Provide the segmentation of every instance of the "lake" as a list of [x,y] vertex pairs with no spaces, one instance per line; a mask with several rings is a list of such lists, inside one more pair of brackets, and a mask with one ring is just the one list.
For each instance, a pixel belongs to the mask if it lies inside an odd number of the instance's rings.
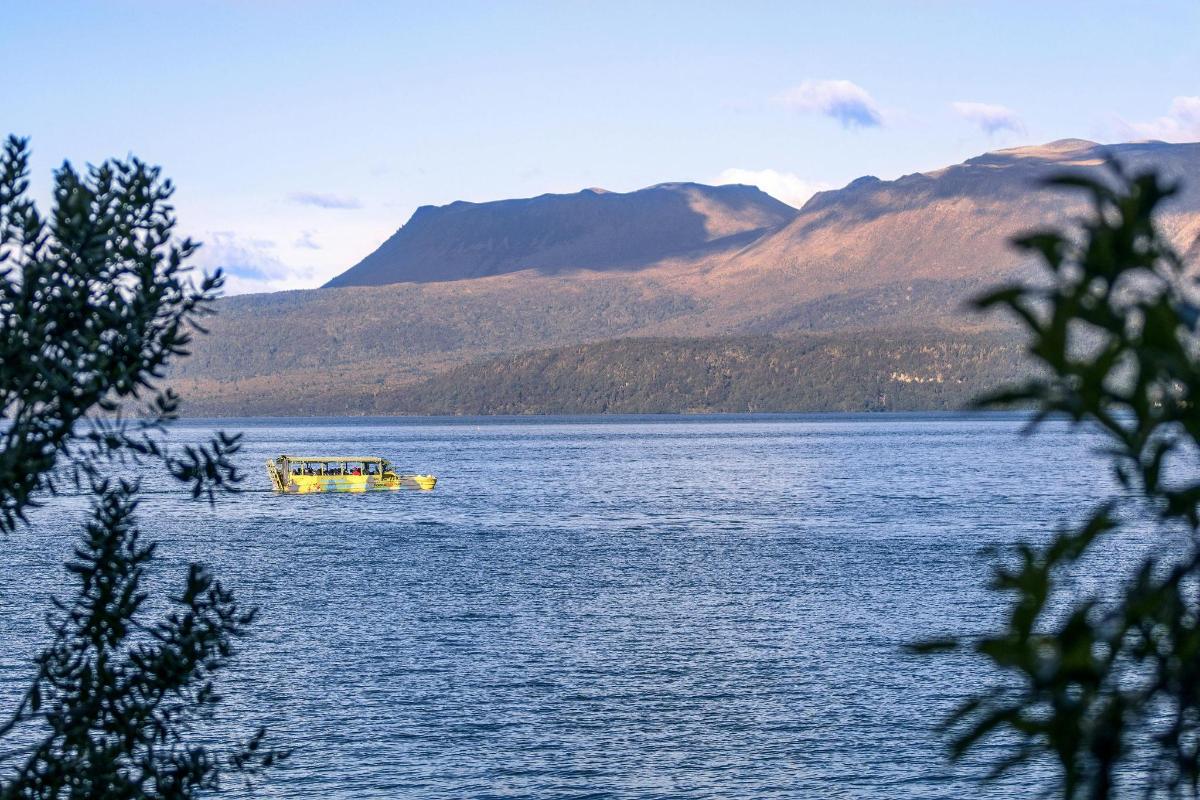
[[[246,492],[209,506],[163,490],[145,496],[141,527],[163,543],[154,574],[177,587],[187,560],[206,561],[243,601],[261,606],[262,617],[230,670],[225,714],[243,727],[266,723],[276,741],[297,751],[263,791],[267,795],[342,798],[382,797],[687,798],[744,797],[913,798],[1010,797],[1029,775],[980,787],[981,760],[951,766],[936,725],[967,694],[993,679],[974,658],[909,656],[903,645],[937,635],[988,630],[997,622],[1002,599],[986,591],[991,548],[1043,537],[1057,525],[1077,521],[1111,482],[1090,438],[1056,422],[1025,438],[1019,416],[894,415],[364,420],[223,420],[221,428],[245,431]],[[30,657],[45,639],[46,598],[63,586],[61,565],[86,506],[70,497],[7,540],[0,570],[0,697],[7,706],[31,676]],[[441,480],[433,493],[274,496],[262,464],[280,452],[384,455],[405,471],[434,472]],[[173,429],[174,440],[201,439],[216,423],[192,420]]]

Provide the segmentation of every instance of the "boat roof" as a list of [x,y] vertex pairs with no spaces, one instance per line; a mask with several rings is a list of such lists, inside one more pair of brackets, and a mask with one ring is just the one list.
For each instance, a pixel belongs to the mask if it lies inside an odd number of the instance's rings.
[[381,457],[375,456],[356,456],[334,455],[285,455],[279,457],[291,461],[305,461],[324,462],[339,461],[381,462],[386,460]]

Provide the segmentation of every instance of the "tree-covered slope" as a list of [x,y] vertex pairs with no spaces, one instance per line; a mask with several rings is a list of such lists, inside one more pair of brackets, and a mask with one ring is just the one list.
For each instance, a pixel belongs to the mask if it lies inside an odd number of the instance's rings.
[[458,366],[425,380],[396,386],[370,382],[369,376],[345,375],[342,392],[313,392],[302,382],[281,394],[250,381],[221,390],[214,386],[201,400],[190,400],[188,412],[199,415],[244,414],[442,414],[463,415],[913,410],[950,410],[964,407],[973,396],[1024,374],[1022,348],[1005,333],[943,334],[924,332],[894,332],[877,334],[687,338],[675,337],[629,338],[501,356]]
[[960,409],[979,393],[1022,374],[1023,354],[1015,342],[1001,335],[953,336],[922,334],[878,336],[812,336],[781,338],[762,336],[693,339],[675,338],[635,338],[526,353],[459,367],[383,399],[379,410],[395,413],[463,414],[558,414],[924,410]]

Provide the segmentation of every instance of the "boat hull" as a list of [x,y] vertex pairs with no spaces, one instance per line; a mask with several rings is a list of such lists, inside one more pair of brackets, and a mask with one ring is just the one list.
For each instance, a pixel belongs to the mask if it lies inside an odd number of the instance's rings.
[[408,490],[429,491],[434,488],[437,479],[432,476],[402,476],[395,480],[382,479],[366,476],[293,476],[284,483],[282,492],[286,494],[330,493],[362,493],[370,491],[391,491]]

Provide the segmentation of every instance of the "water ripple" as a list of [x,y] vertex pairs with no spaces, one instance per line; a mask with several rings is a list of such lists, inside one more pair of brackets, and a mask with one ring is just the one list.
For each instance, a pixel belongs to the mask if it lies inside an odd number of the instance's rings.
[[[264,723],[296,756],[274,775],[268,794],[338,798],[390,797],[683,798],[745,797],[910,798],[1009,797],[1022,781],[979,787],[980,761],[950,767],[933,726],[985,677],[970,658],[920,659],[904,653],[903,644],[943,633],[984,629],[996,619],[998,601],[981,590],[989,571],[983,548],[1038,537],[1088,506],[1103,475],[1084,442],[1061,428],[1021,440],[1017,420],[900,417],[719,421],[581,421],[451,424],[441,421],[224,422],[224,428],[247,430],[246,470],[259,485],[264,458],[298,450],[376,451],[407,467],[443,476],[433,494],[295,497],[249,492],[210,509],[167,494],[149,495],[143,506],[143,528],[164,540],[159,575],[176,581],[188,559],[205,560],[263,616],[224,687],[229,718],[246,727]],[[8,703],[29,676],[29,657],[46,635],[40,617],[46,596],[60,587],[70,523],[85,513],[82,498],[13,537],[0,570],[0,698]],[[178,428],[182,438],[203,436],[205,424]]]

